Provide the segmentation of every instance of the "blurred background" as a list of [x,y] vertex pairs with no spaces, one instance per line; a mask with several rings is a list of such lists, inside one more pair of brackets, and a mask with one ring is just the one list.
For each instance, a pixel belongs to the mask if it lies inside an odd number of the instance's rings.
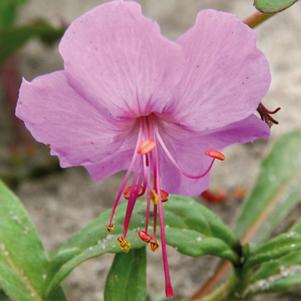
[[[10,1],[18,4],[15,9],[3,10],[5,0],[0,0],[0,176],[20,197],[39,231],[46,248],[50,250],[56,247],[65,239],[111,205],[122,175],[117,175],[99,183],[92,182],[84,170],[79,167],[61,171],[55,158],[51,158],[47,148],[34,142],[21,123],[13,116],[21,78],[31,79],[39,75],[62,68],[62,62],[57,49],[57,42],[64,29],[73,19],[102,2],[94,0],[26,0]],[[215,166],[212,181],[212,189],[220,191],[235,191],[222,204],[207,204],[221,216],[227,223],[231,223],[241,203],[241,196],[255,181],[259,168],[260,161],[265,155],[274,139],[282,134],[301,127],[301,73],[300,69],[301,59],[301,19],[301,2],[296,5],[272,18],[257,28],[258,46],[265,54],[270,62],[272,73],[272,85],[268,95],[263,101],[268,108],[274,109],[280,106],[281,110],[275,117],[280,123],[272,127],[272,136],[270,142],[260,141],[253,144],[235,146],[225,151],[226,161]],[[144,13],[158,21],[164,34],[174,40],[193,24],[198,11],[205,8],[214,8],[230,12],[243,19],[255,11],[250,0],[141,0]],[[112,255],[106,255],[86,263],[72,273],[65,282],[64,286],[71,301],[101,301],[105,277],[111,263]],[[169,252],[172,277],[178,298],[192,294],[202,281],[214,268],[216,262],[210,258],[193,259],[179,254],[170,248]],[[148,276],[149,293],[154,296],[162,297],[164,284],[160,253],[149,255]],[[301,291],[281,296],[260,297],[264,300],[301,300]],[[299,209],[293,214],[301,214]]]

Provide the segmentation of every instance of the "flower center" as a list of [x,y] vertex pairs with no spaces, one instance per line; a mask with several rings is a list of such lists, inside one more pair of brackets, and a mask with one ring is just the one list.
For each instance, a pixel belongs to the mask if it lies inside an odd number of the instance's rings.
[[[141,230],[137,233],[141,240],[148,244],[150,250],[156,251],[160,245],[157,239],[157,216],[159,216],[161,245],[165,278],[165,285],[166,295],[169,297],[173,296],[173,291],[168,266],[165,232],[164,224],[163,203],[168,201],[168,193],[161,188],[161,184],[159,166],[159,156],[158,145],[160,145],[160,155],[165,155],[173,165],[177,168],[180,173],[189,178],[194,179],[200,179],[208,174],[215,160],[224,160],[224,155],[216,150],[209,150],[204,154],[212,158],[208,168],[199,175],[192,175],[183,169],[170,152],[160,133],[156,117],[152,115],[146,117],[142,117],[137,120],[137,124],[139,128],[136,146],[133,155],[132,159],[125,176],[117,193],[116,199],[111,213],[109,223],[106,228],[110,232],[114,231],[114,226],[113,221],[116,210],[122,196],[128,201],[123,226],[123,233],[118,239],[119,245],[124,252],[129,252],[131,245],[126,238],[131,217],[135,204],[138,198],[145,194],[146,198],[146,206],[145,225],[144,230]],[[151,209],[153,213],[153,219],[152,234],[149,229]],[[131,178],[131,185],[127,185]]]

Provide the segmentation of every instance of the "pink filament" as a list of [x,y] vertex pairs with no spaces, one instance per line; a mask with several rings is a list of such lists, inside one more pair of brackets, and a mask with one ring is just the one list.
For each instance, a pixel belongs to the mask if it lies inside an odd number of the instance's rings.
[[149,159],[148,155],[144,155],[146,156],[143,156],[143,160],[144,178],[144,183],[146,191],[146,200],[147,198],[146,211],[145,228],[145,232],[148,233],[149,220],[150,216],[150,208],[151,198],[150,179],[150,168],[148,163],[147,165],[147,161],[149,164]]
[[166,246],[165,227],[164,226],[164,216],[162,202],[160,182],[159,173],[158,153],[157,148],[154,151],[154,169],[156,177],[156,181],[154,182],[155,190],[157,191],[159,200],[158,204],[159,214],[160,226],[161,246],[162,250],[163,264],[165,279],[165,292],[167,297],[169,298],[173,297],[174,294],[171,282],[170,274],[169,269],[167,253]]
[[136,174],[134,174],[132,183],[131,188],[130,196],[128,201],[125,218],[124,219],[123,233],[123,237],[125,240],[128,229],[131,217],[137,198],[141,184],[142,180],[141,177],[138,181],[138,183],[135,182],[137,182],[137,178]]
[[113,220],[116,210],[121,198],[123,192],[131,175],[131,173],[135,164],[137,157],[137,151],[140,145],[141,141],[142,134],[142,130],[143,129],[139,128],[138,136],[136,145],[135,149],[131,162],[124,178],[117,193],[117,194],[111,213],[109,221],[109,225],[112,225]]
[[215,158],[212,159],[208,167],[202,174],[198,175],[192,175],[187,172],[181,168],[172,155],[169,151],[158,131],[156,127],[155,132],[156,136],[162,148],[166,155],[174,166],[185,176],[192,179],[199,179],[205,177],[210,171],[212,167],[215,160]]

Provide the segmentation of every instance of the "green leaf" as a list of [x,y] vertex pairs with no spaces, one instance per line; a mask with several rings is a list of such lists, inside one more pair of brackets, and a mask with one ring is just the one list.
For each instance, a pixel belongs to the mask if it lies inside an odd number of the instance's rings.
[[14,23],[16,16],[17,10],[19,7],[27,2],[27,0],[1,0],[0,3],[0,29],[5,28],[10,26]]
[[255,7],[260,11],[264,13],[276,13],[278,12],[286,9],[298,1],[299,0],[255,0],[254,3]]
[[271,233],[296,205],[301,199],[301,131],[295,131],[280,138],[274,145],[271,152],[266,159],[262,162],[261,171],[255,186],[246,200],[240,214],[235,228],[237,233],[243,242],[250,241],[255,245],[269,237]]
[[274,260],[286,255],[291,252],[301,251],[301,236],[294,232],[290,232],[285,234],[282,234],[272,239],[256,248],[246,262],[245,267],[249,267],[261,263],[266,262],[270,260]]
[[[169,201],[164,204],[165,221],[167,238],[167,243],[178,249],[181,252],[189,256],[214,255],[235,262],[237,259],[236,253],[232,250],[236,245],[236,239],[231,231],[216,215],[193,199],[170,196]],[[52,256],[52,263],[50,272],[53,277],[47,292],[50,292],[55,287],[77,266],[81,263],[91,258],[107,253],[120,253],[121,251],[117,243],[117,238],[121,235],[126,204],[124,203],[117,208],[115,219],[115,234],[108,233],[105,229],[110,214],[110,210],[106,211],[63,244]],[[131,242],[132,249],[140,248],[145,245],[139,238],[137,234],[138,230],[144,227],[145,213],[145,200],[139,200],[136,204],[127,237],[127,240]]]
[[66,300],[62,291],[58,289],[48,298],[43,297],[47,281],[48,259],[40,240],[37,232],[30,220],[25,210],[15,195],[0,181],[0,286],[9,297],[14,301],[64,301]]
[[17,26],[3,29],[0,29],[0,65],[12,54],[17,50],[25,45],[30,39],[35,38],[40,38],[44,42],[48,43],[52,43],[58,40],[64,33],[64,29],[60,28],[55,28],[43,20],[38,20],[33,23],[21,26]]
[[292,288],[297,286],[301,287],[301,253],[299,249],[297,252],[292,252],[276,260],[272,260],[268,262],[263,264],[257,272],[252,274],[249,285],[246,288],[243,294],[244,297],[249,297],[256,294],[284,291]]
[[104,301],[145,301],[147,296],[146,287],[146,252],[145,248],[142,248],[133,250],[127,254],[123,253],[115,255],[114,260],[108,275],[106,281],[104,296]]

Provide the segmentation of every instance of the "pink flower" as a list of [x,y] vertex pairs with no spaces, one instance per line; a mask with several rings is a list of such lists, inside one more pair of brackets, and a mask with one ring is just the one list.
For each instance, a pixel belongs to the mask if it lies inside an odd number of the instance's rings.
[[[265,123],[253,115],[269,87],[270,77],[268,64],[263,54],[257,49],[254,32],[231,14],[212,10],[205,10],[199,13],[195,25],[175,42],[170,41],[161,35],[158,24],[143,16],[139,4],[134,2],[112,1],[96,8],[75,20],[67,30],[60,44],[59,49],[64,61],[64,69],[36,78],[31,82],[23,81],[16,111],[37,141],[51,145],[51,154],[59,156],[61,167],[84,166],[95,180],[100,180],[122,170],[128,170],[118,192],[107,229],[112,232],[114,212],[123,194],[128,201],[123,233],[118,242],[125,252],[131,247],[126,237],[132,211],[138,197],[145,193],[147,199],[145,229],[137,234],[154,250],[158,248],[156,226],[159,213],[161,243],[166,283],[166,296],[173,296],[167,260],[162,202],[168,200],[168,193],[187,195],[198,195],[208,187],[210,170],[214,160],[224,158],[219,151],[230,144],[248,142],[260,137],[268,137],[269,130]],[[151,207],[153,211],[154,224],[152,233],[148,232]]]

